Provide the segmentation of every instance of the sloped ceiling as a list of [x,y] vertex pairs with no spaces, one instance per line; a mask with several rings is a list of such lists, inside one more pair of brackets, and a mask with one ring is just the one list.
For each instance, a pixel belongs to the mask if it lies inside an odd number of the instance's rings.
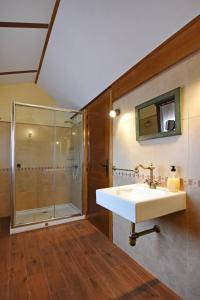
[[196,16],[200,13],[200,1],[192,0],[100,0],[62,0],[56,18],[39,78],[39,84],[44,88],[58,101],[61,106],[73,108],[80,108],[84,106],[127,70]]
[[[0,27],[0,73],[9,72],[29,70],[37,70],[45,40],[47,32],[47,28],[13,28],[11,27],[5,28]],[[0,0],[0,22],[39,23],[48,24],[50,20],[55,2],[55,0]],[[0,75],[0,84],[9,84],[21,82],[34,82],[36,73],[25,73],[23,74]]]

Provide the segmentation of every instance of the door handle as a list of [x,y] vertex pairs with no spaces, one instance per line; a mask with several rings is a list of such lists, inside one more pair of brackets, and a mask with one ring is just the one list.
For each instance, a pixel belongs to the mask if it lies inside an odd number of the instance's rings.
[[109,162],[107,159],[105,163],[100,163],[101,166],[105,168],[106,174],[107,177],[109,174]]

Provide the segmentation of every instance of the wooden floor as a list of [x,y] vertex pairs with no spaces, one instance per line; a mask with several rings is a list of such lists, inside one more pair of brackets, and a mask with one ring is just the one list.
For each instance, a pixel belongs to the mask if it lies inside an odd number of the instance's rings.
[[34,299],[65,299],[79,299],[83,300],[87,299],[98,300],[117,299],[121,300],[140,299],[165,299],[170,300],[181,299],[171,291],[158,280],[148,273],[140,266],[109,241],[92,225],[87,221],[79,221],[55,227],[18,234],[13,236],[9,236],[9,219],[2,219],[0,222],[0,300],[12,299],[17,300]]

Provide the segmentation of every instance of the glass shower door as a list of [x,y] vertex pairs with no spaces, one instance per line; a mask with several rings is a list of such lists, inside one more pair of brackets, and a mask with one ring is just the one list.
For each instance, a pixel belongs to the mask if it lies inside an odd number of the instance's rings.
[[55,175],[54,180],[55,190],[54,194],[55,208],[55,217],[70,217],[80,215],[82,214],[82,152],[83,148],[82,137],[82,114],[76,114],[72,112],[56,111],[55,114],[55,137],[56,141],[55,146],[55,153],[54,162],[56,163],[55,168]]
[[53,195],[54,191],[54,148],[55,142],[54,115],[54,111],[30,106],[16,105],[15,108],[15,160],[14,158],[15,184],[14,188],[15,192],[15,213],[14,224],[17,225],[40,222],[49,219],[54,218],[54,199]]

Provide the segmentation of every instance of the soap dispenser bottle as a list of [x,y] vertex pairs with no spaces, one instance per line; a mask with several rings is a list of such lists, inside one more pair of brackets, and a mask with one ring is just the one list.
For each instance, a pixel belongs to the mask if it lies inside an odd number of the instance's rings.
[[168,191],[173,192],[178,192],[180,188],[180,178],[177,177],[176,168],[175,166],[171,166],[171,173],[167,181],[167,187]]

